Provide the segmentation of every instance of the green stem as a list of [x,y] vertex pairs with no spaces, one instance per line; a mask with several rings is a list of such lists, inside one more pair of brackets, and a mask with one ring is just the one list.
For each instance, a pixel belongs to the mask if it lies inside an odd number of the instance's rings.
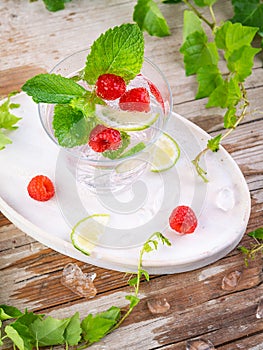
[[213,9],[212,4],[211,6],[210,4],[209,9],[213,22],[213,29],[212,27],[213,33],[216,27],[216,19]]
[[208,25],[211,29],[212,30],[214,29],[215,23],[212,23],[207,20],[191,3],[187,0],[183,0],[183,1],[197,16]]

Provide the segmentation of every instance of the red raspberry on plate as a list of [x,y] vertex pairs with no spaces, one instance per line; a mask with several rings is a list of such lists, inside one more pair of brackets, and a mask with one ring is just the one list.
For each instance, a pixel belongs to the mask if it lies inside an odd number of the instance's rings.
[[197,219],[195,214],[191,208],[187,206],[182,205],[175,208],[172,212],[169,218],[169,223],[171,228],[179,233],[184,234],[189,234],[194,232],[197,226]]
[[119,148],[121,144],[121,136],[119,131],[115,129],[111,128],[108,128],[103,125],[97,125],[91,132],[89,138],[89,146],[96,152],[103,152],[107,150],[115,150]]
[[33,178],[30,181],[27,187],[27,190],[30,197],[38,201],[46,201],[53,197],[55,193],[55,189],[53,184],[52,182],[47,176],[43,175],[38,175]]
[[138,87],[140,88],[134,88],[125,92],[120,98],[119,103],[120,108],[123,110],[129,111],[148,112],[150,111],[150,98],[149,93],[146,88],[142,87]]
[[122,77],[112,74],[104,74],[100,76],[99,77],[96,83],[96,92],[97,96],[107,100],[114,100],[118,98],[123,94],[125,93],[126,89],[126,84]]

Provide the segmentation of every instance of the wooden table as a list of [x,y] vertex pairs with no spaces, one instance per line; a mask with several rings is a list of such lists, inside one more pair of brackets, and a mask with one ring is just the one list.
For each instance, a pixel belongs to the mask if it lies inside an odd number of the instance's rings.
[[[263,350],[263,321],[256,318],[256,311],[259,300],[263,293],[262,259],[259,257],[246,268],[242,254],[236,249],[212,265],[191,272],[169,275],[153,276],[149,282],[142,282],[140,295],[142,300],[131,315],[118,330],[109,335],[100,343],[93,345],[93,349],[163,349],[184,350],[187,340],[199,337],[212,341],[218,350],[244,349]],[[15,89],[19,89],[26,80],[37,73],[50,70],[57,61],[71,53],[86,47],[106,29],[122,23],[132,21],[132,12],[135,1],[125,0],[75,0],[67,4],[64,11],[52,13],[45,10],[41,1],[37,2],[6,0],[0,3],[0,37],[1,55],[0,94],[4,95]],[[97,312],[105,310],[112,305],[123,307],[127,306],[124,296],[131,291],[124,274],[77,262],[84,272],[97,272],[95,283],[99,294],[93,299],[87,300],[76,295],[62,285],[60,280],[63,267],[74,260],[58,253],[34,240],[29,236],[18,229],[0,213],[0,231],[1,269],[0,302],[18,307],[50,314],[57,317],[66,317],[79,310],[82,318],[90,312]],[[174,110],[194,122],[213,135],[222,130],[222,111],[215,109],[206,109],[204,101],[194,99],[197,85],[193,77],[185,77],[182,58],[178,51],[181,43],[183,4],[161,6],[171,28],[171,37],[157,38],[146,35],[146,55],[160,67],[168,78],[173,93]],[[253,115],[248,117],[224,143],[225,148],[229,151],[242,170],[251,192],[252,209],[247,232],[263,225],[262,211],[263,207],[263,99],[262,54],[256,60],[252,75],[248,78],[246,85]],[[147,300],[157,296],[165,297],[171,306],[170,310],[164,314],[152,315],[147,308]],[[241,279],[236,289],[232,291],[221,290],[222,277],[235,270],[242,271]],[[222,0],[215,7],[219,18],[226,19],[231,15],[230,1]],[[247,246],[251,240],[246,234],[241,242]],[[261,109],[261,113],[254,112]]]

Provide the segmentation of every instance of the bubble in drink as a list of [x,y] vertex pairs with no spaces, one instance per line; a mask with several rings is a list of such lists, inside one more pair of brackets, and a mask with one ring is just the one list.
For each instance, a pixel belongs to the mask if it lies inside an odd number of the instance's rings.
[[216,350],[216,349],[212,343],[211,341],[207,340],[199,339],[195,339],[197,340],[193,340],[187,341],[186,348],[186,350]]
[[152,314],[158,314],[167,312],[170,308],[170,304],[167,302],[166,298],[156,298],[147,301],[147,305],[149,310]]
[[96,273],[92,273],[88,274],[84,273],[83,272],[79,267],[78,265],[72,263],[68,263],[64,268],[62,274],[61,283],[68,288],[73,292],[78,295],[82,297],[89,298],[93,298],[97,293],[97,291],[93,283],[93,282],[96,277]]
[[230,273],[223,277],[222,282],[222,286],[221,286],[223,290],[230,291],[234,290],[237,286],[240,280],[242,272],[236,270],[231,272]]

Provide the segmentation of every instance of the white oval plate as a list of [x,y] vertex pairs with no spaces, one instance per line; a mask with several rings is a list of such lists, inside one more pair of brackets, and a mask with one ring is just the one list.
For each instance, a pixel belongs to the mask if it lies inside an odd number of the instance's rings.
[[[14,113],[21,118],[18,129],[9,133],[13,143],[0,152],[0,185],[0,208],[3,214],[20,229],[45,245],[61,253],[82,261],[105,268],[123,271],[136,271],[141,244],[155,231],[161,231],[172,243],[171,247],[159,245],[158,250],[145,255],[143,264],[150,274],[174,273],[192,270],[209,264],[223,257],[237,245],[245,232],[250,213],[250,194],[242,173],[230,155],[221,147],[217,153],[208,152],[201,164],[206,168],[209,181],[206,185],[201,178],[197,176],[191,161],[205,146],[210,136],[197,126],[175,113],[170,118],[166,130],[179,144],[181,151],[181,156],[175,167],[166,172],[158,173],[146,172],[133,188],[116,195],[97,195],[90,193],[83,184],[76,184],[71,174],[61,161],[60,150],[52,142],[43,130],[38,116],[37,105],[26,95],[22,93],[12,98],[13,102],[22,104]],[[101,243],[95,246],[90,256],[84,255],[73,247],[70,240],[70,233],[73,226],[78,220],[95,213],[110,213],[110,223],[106,231],[111,235],[105,235]],[[178,205],[190,205],[198,216],[198,225],[194,234],[179,236],[169,228],[168,221],[171,210]],[[45,174],[55,182],[56,196],[47,202],[38,202],[31,199],[27,192],[27,185],[31,178],[38,174]]]

